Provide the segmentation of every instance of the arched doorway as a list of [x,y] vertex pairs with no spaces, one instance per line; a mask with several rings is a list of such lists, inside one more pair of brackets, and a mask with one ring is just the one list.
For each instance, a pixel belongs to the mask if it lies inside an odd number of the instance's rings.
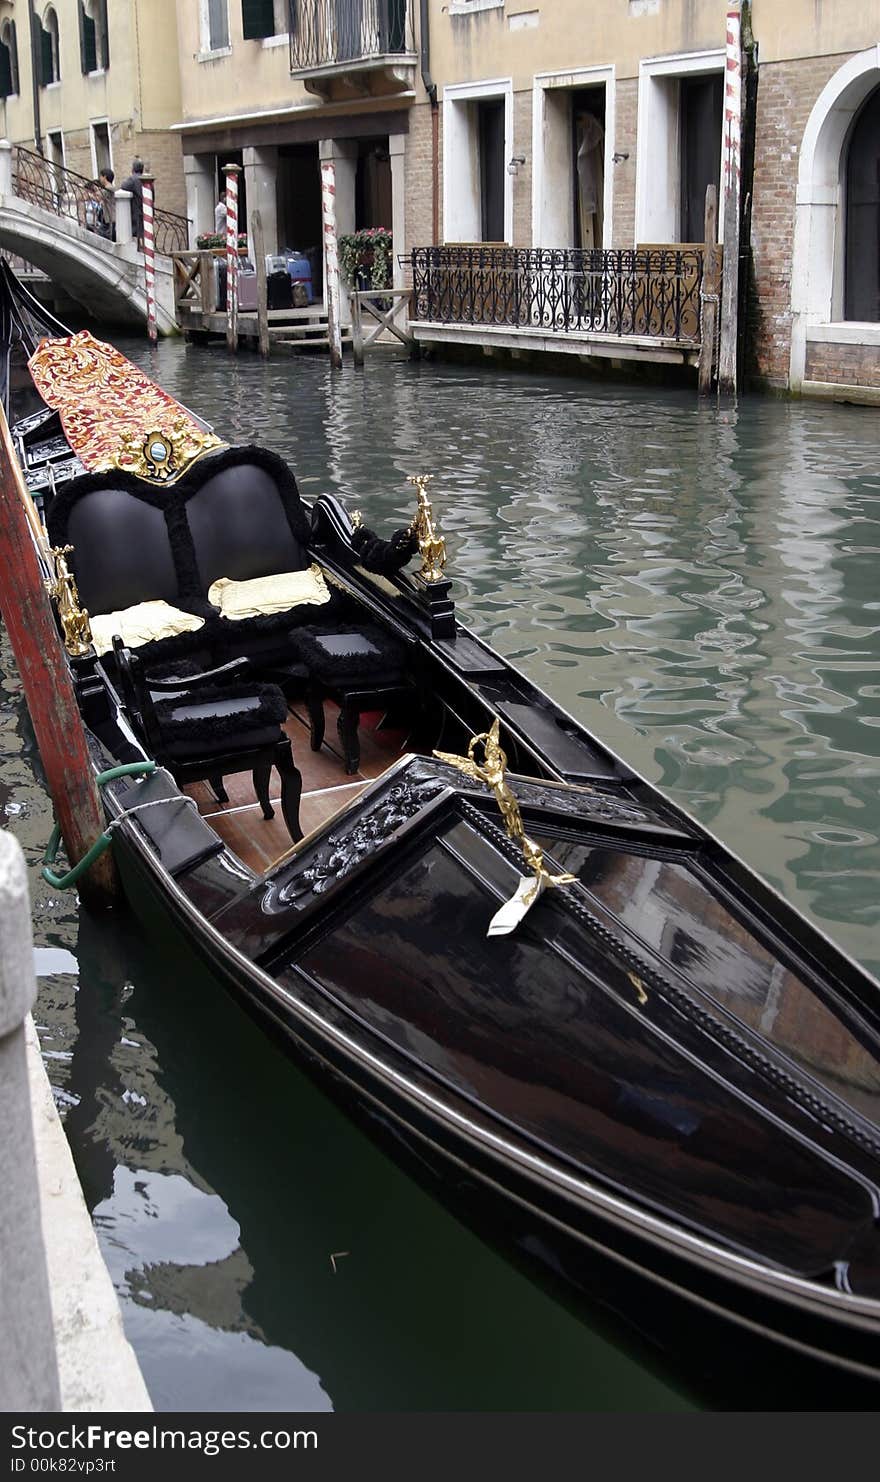
[[880,322],[880,86],[865,102],[855,120],[848,146],[846,168],[845,290],[844,318],[848,320]]

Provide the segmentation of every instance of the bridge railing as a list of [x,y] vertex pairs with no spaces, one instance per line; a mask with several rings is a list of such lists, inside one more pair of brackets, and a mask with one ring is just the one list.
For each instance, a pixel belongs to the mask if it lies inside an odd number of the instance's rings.
[[[90,227],[101,198],[101,189],[94,181],[17,144],[13,158],[13,191],[18,197],[57,215],[73,220],[83,227]],[[186,217],[163,209],[156,209],[154,213],[156,253],[168,254],[188,247],[188,221]]]

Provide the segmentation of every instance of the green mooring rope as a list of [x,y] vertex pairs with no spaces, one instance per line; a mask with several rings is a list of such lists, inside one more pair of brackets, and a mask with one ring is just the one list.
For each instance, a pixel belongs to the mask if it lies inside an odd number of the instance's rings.
[[[108,848],[112,840],[111,831],[112,825],[100,835],[84,856],[64,875],[58,875],[50,868],[55,862],[61,838],[60,827],[56,821],[43,858],[42,876],[54,889],[63,890],[72,887],[80,877]],[[157,763],[151,760],[114,766],[98,774],[96,780],[99,788],[120,777],[135,775],[149,775],[157,769]]]

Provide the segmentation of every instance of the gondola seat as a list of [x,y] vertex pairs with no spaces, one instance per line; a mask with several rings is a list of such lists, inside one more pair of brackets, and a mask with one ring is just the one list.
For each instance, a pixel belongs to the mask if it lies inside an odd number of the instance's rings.
[[375,625],[351,625],[340,630],[312,627],[299,629],[290,636],[291,649],[308,670],[308,680],[306,694],[310,723],[312,751],[320,750],[324,737],[324,699],[329,698],[339,705],[338,730],[347,774],[356,774],[360,765],[359,725],[361,713],[369,709],[386,710],[396,702],[417,697],[417,690],[410,672],[406,648]]
[[223,779],[228,774],[250,770],[265,820],[275,816],[270,800],[270,780],[273,765],[281,779],[281,810],[293,842],[303,838],[298,815],[303,781],[294,763],[290,741],[281,727],[288,711],[285,698],[278,686],[243,682],[240,677],[247,666],[245,660],[231,663],[218,670],[202,672],[184,661],[168,665],[164,670],[147,672],[140,658],[117,639],[113,642],[116,669],[130,718],[156,761],[169,770],[179,784],[207,780],[220,803],[228,801]]

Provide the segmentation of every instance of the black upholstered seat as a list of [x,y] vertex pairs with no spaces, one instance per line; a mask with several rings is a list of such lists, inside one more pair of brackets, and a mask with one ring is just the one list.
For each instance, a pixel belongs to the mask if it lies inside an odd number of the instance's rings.
[[271,819],[274,815],[269,796],[272,766],[277,768],[281,781],[281,807],[290,835],[296,843],[302,836],[299,819],[302,778],[293,761],[291,743],[281,727],[288,711],[284,695],[277,686],[244,683],[234,677],[247,667],[242,659],[219,670],[193,674],[191,665],[181,664],[176,674],[172,664],[160,672],[146,673],[140,659],[115,639],[114,652],[119,680],[131,719],[153,755],[181,783],[207,779],[220,802],[229,801],[222,779],[228,774],[250,770],[264,818]]

